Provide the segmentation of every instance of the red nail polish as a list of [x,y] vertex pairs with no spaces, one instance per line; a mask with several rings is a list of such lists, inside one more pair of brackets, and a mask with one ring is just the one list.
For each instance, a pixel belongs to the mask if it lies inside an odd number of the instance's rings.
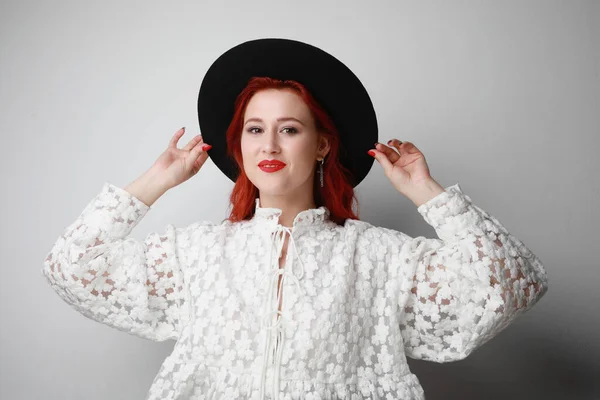
[[370,150],[368,152],[369,156],[370,155],[374,157],[375,157],[376,153],[374,151]]
[[202,146],[202,150],[205,151],[207,151],[211,149],[213,147],[210,145],[206,144]]

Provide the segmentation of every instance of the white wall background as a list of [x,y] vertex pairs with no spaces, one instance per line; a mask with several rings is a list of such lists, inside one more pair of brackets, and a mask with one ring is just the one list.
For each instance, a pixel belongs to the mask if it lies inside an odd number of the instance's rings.
[[[535,308],[464,361],[444,364],[411,361],[410,365],[423,384],[428,399],[599,399],[600,391],[593,381],[600,376],[599,250],[600,144],[600,1],[293,1],[168,2],[164,1],[2,1],[0,6],[0,109],[2,216],[0,247],[0,399],[143,399],[164,357],[168,355],[174,343],[153,343],[112,329],[78,315],[53,292],[40,275],[43,260],[56,239],[107,181],[123,187],[152,165],[178,127],[188,127],[182,144],[199,132],[196,105],[199,85],[211,62],[224,51],[243,41],[263,37],[284,37],[313,43],[340,58],[361,78],[372,97],[380,124],[380,142],[394,137],[415,142],[427,158],[433,177],[445,187],[458,182],[475,203],[496,217],[546,263],[551,289]],[[168,224],[183,225],[199,219],[219,221],[226,217],[227,199],[232,185],[209,160],[196,177],[164,195],[134,232],[137,239]],[[395,191],[376,163],[365,181],[357,187],[363,220],[413,235],[435,236],[410,201]]]

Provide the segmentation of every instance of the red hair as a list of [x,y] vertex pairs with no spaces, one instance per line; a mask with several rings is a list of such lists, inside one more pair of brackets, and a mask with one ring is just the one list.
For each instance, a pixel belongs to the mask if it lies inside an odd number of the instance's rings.
[[358,210],[358,202],[352,186],[349,182],[350,172],[340,163],[338,158],[340,142],[338,133],[330,117],[302,84],[291,80],[282,81],[266,77],[253,77],[241,92],[236,99],[234,115],[226,133],[227,147],[227,154],[234,159],[240,172],[230,196],[230,201],[232,208],[230,215],[227,219],[231,222],[237,222],[250,219],[254,216],[256,200],[259,194],[258,188],[250,181],[244,171],[241,147],[241,136],[245,111],[252,96],[261,90],[272,89],[290,89],[297,93],[308,107],[314,119],[317,132],[327,138],[330,148],[323,166],[323,176],[324,186],[320,187],[320,181],[317,173],[314,174],[313,185],[314,201],[317,207],[324,206],[330,211],[330,219],[338,224],[343,225],[346,219],[359,219],[352,208],[354,201]]

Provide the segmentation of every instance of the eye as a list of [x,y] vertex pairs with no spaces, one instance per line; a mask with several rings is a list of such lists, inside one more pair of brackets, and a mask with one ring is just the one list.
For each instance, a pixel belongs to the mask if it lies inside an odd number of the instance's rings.
[[281,129],[283,130],[281,131],[285,131],[287,130],[286,134],[287,133],[293,134],[299,132],[295,129],[297,128],[291,127],[285,127]]
[[252,133],[260,133],[256,131],[258,130],[259,131],[262,129],[258,127],[251,127],[247,129],[247,132]]

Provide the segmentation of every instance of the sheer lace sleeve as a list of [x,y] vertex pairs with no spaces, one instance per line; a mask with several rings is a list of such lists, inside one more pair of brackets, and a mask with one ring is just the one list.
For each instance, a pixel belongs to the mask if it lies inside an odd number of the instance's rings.
[[440,239],[429,239],[422,237],[406,240],[400,252],[400,262],[408,273],[400,283],[400,323],[406,354],[411,358],[442,362],[459,360],[464,358],[511,323],[514,318],[531,308],[547,291],[547,275],[542,263],[520,240],[510,234],[495,218],[471,203],[471,199],[456,184],[447,188],[444,192],[419,207],[418,211],[435,230]]
[[129,234],[150,209],[147,205],[121,188],[105,183],[100,193],[89,203],[81,214],[58,239],[44,261],[42,274],[58,295],[80,313],[89,318],[126,332],[155,341],[161,341],[177,338],[180,327],[180,312],[183,296],[180,262],[190,248],[189,231],[192,226],[182,230],[169,224],[164,233],[149,233],[143,242],[130,238]]

